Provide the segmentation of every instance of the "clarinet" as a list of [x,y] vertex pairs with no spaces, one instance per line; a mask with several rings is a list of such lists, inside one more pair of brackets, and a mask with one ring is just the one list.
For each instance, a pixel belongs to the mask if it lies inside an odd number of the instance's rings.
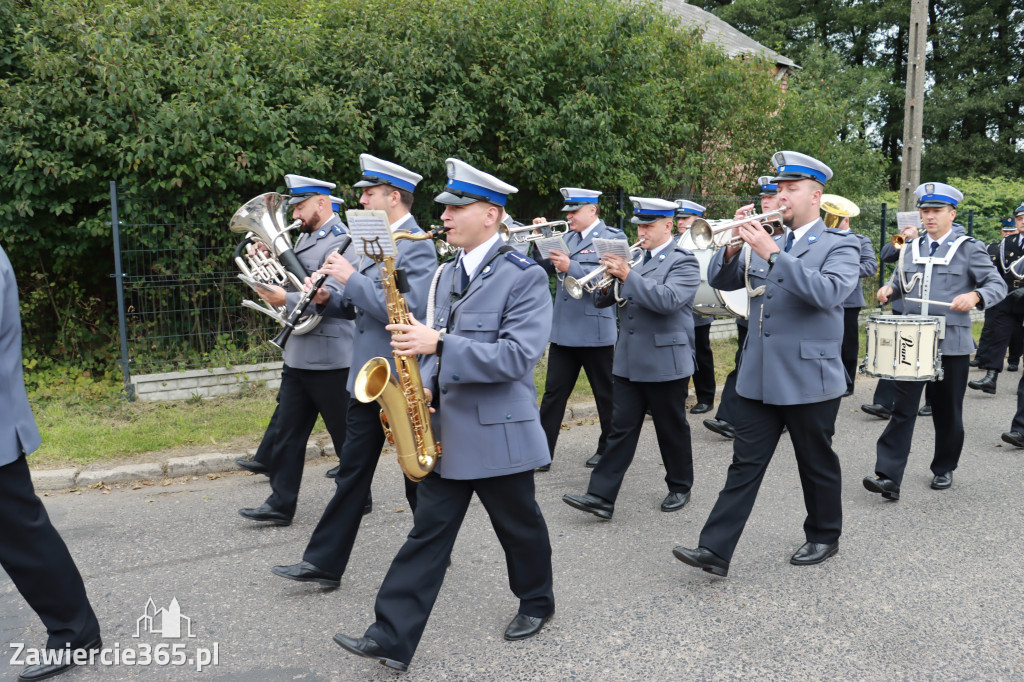
[[[282,351],[295,328],[298,321],[305,313],[311,302],[325,282],[329,275],[321,272],[312,282],[312,286],[301,298],[285,320],[283,328],[279,334],[268,343]],[[346,234],[341,245],[330,252],[327,257],[334,254],[344,254],[353,241]]]

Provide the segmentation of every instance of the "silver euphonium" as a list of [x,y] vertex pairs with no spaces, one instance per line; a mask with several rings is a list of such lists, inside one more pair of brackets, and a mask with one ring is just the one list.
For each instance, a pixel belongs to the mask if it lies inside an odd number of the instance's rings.
[[[234,261],[241,272],[238,277],[255,291],[263,284],[302,290],[304,279],[309,275],[294,252],[288,232],[300,226],[299,219],[286,225],[286,216],[288,195],[269,192],[251,199],[235,212],[229,223],[230,232],[245,234],[245,239],[235,248]],[[241,305],[270,316],[283,326],[288,316],[287,306],[273,306],[264,302],[258,303],[245,298]],[[310,314],[303,317],[296,323],[292,334],[301,335],[309,332],[320,322],[321,316]]]

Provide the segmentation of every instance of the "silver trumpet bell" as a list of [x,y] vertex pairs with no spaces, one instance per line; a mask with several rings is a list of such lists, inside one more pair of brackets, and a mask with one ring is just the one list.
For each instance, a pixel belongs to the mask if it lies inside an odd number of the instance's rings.
[[[567,221],[550,221],[542,223],[512,227],[511,228],[502,222],[498,227],[498,233],[503,242],[527,243],[550,237],[555,237],[565,235],[569,228]],[[550,234],[527,234],[535,230],[542,230],[551,229]],[[560,231],[555,228],[562,227]]]
[[[580,299],[585,292],[591,292],[603,289],[611,284],[616,278],[609,276],[604,276],[608,266],[602,265],[595,268],[579,279],[569,276],[564,279],[564,285],[567,293],[575,299]],[[646,239],[640,239],[629,247],[630,254],[640,248]],[[630,269],[639,263],[639,256],[629,262]]]
[[698,249],[715,248],[722,246],[735,247],[743,244],[743,240],[736,236],[723,245],[717,242],[716,235],[723,233],[745,223],[752,221],[758,221],[770,236],[778,235],[784,231],[784,226],[782,220],[782,210],[775,210],[766,213],[748,216],[740,220],[734,220],[712,226],[708,221],[698,218],[690,227],[691,238]]

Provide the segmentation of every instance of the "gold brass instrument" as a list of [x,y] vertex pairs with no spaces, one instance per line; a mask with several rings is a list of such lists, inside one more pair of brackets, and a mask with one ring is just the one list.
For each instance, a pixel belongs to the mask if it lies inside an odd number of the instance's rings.
[[[254,197],[237,210],[229,222],[231,232],[245,234],[245,239],[235,248],[234,261],[240,272],[238,277],[255,291],[262,286],[271,285],[302,291],[304,280],[309,274],[302,265],[293,250],[291,238],[288,233],[302,224],[299,220],[286,225],[286,216],[288,196],[271,192]],[[268,315],[284,326],[289,316],[287,306],[273,306],[264,302],[257,303],[247,299],[242,301],[243,306]],[[300,335],[310,332],[319,322],[321,317],[310,313],[294,323],[292,334]]]
[[[773,237],[784,232],[782,217],[783,211],[780,209],[760,214],[747,216],[740,220],[729,221],[712,227],[706,220],[699,219],[690,226],[691,237],[697,248],[702,249],[715,247],[715,235],[731,230],[740,225],[752,221],[758,221],[768,234]],[[724,245],[728,247],[736,247],[744,243],[740,237],[735,237]]]
[[[406,477],[413,481],[420,481],[433,470],[441,453],[441,445],[434,437],[427,403],[416,357],[394,355],[397,377],[392,374],[390,364],[385,357],[375,357],[366,362],[357,374],[354,385],[354,396],[362,403],[378,402],[381,407],[381,422],[388,440],[396,447],[399,465]],[[364,253],[377,263],[385,295],[389,324],[410,324],[410,316],[407,303],[403,295],[409,287],[403,270],[395,267],[396,257],[385,256],[378,240],[364,241]],[[416,235],[398,232],[393,239],[418,241],[436,237],[435,228],[426,234]]]
[[[579,279],[569,276],[565,277],[564,284],[567,293],[575,299],[580,299],[585,292],[591,292],[603,289],[611,284],[616,279],[610,276],[601,277],[607,271],[607,265],[600,265]],[[642,238],[628,248],[631,253],[640,248],[646,239]],[[630,262],[630,268],[634,267],[639,260],[635,259]],[[601,278],[597,282],[593,281],[600,276]]]
[[890,237],[890,242],[896,250],[901,250],[906,242],[906,237],[902,234],[897,234]]
[[[503,242],[527,243],[550,237],[561,236],[567,233],[569,229],[567,221],[551,221],[543,223],[513,227],[510,227],[501,222],[498,227],[498,233]],[[525,233],[544,228],[549,228],[552,230],[550,234],[543,234],[531,235]],[[563,228],[560,232],[554,229],[560,226]]]
[[822,194],[820,204],[825,213],[823,220],[828,228],[837,228],[843,219],[855,217],[860,214],[860,209],[855,203],[839,195],[829,194]]

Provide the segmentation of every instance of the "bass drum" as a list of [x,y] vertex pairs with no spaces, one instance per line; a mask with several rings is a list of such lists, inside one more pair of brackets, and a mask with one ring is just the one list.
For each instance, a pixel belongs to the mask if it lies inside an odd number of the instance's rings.
[[701,278],[701,282],[694,300],[693,308],[695,312],[705,315],[720,317],[747,318],[749,313],[749,299],[746,289],[727,291],[715,289],[708,283],[708,271],[710,262],[717,249],[696,249],[688,231],[679,239],[679,245],[693,252],[699,263]]

